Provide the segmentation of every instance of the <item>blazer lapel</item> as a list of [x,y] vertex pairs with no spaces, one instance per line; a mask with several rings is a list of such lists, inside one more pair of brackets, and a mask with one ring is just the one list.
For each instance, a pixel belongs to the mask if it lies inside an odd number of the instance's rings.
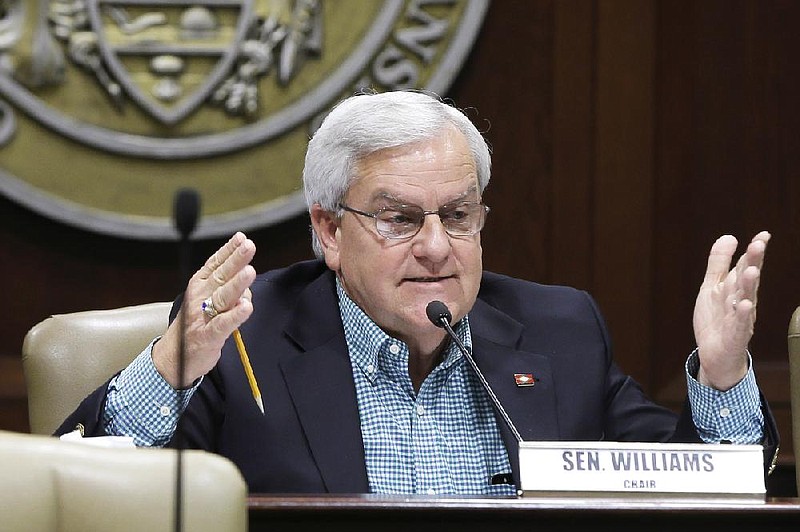
[[281,369],[312,454],[328,491],[335,492],[363,493],[369,491],[355,386],[339,313],[332,273],[327,272],[307,287],[301,295],[286,328],[287,335],[298,344],[303,353],[284,358],[280,363]]
[[[557,403],[550,362],[546,356],[517,349],[524,327],[512,318],[478,299],[469,315],[474,357],[478,366],[524,441],[549,440],[559,440],[559,432],[557,416]],[[497,422],[506,445],[517,485],[519,485],[518,442],[500,415],[496,414]],[[533,386],[518,386],[514,374],[531,374],[535,380]]]

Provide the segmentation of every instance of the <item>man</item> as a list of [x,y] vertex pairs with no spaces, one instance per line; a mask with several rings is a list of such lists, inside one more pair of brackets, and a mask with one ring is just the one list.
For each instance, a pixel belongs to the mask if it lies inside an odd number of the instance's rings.
[[[770,457],[778,440],[774,425],[755,383],[747,349],[754,325],[758,282],[769,234],[758,233],[732,270],[728,271],[737,243],[730,235],[714,243],[693,316],[697,348],[687,362],[689,401],[681,417],[651,403],[612,360],[606,328],[594,301],[583,291],[522,281],[482,271],[480,235],[488,210],[481,198],[490,176],[490,153],[482,136],[461,112],[429,96],[411,91],[349,97],[331,112],[309,143],[303,178],[318,259],[257,276],[251,265],[256,246],[242,234],[235,234],[189,281],[180,309],[166,333],[117,376],[90,396],[62,426],[64,432],[83,422],[88,434],[132,434],[139,445],[165,445],[176,435],[177,443],[226,455],[240,467],[252,492],[332,492],[514,494],[518,482],[517,443],[459,350],[425,314],[429,301],[443,301],[451,312],[456,335],[467,345],[524,440],[704,441],[766,444]],[[265,415],[255,405],[230,335],[240,327],[264,398]],[[536,386],[516,387],[514,374],[532,374]],[[186,352],[182,379],[178,372],[181,342]]]

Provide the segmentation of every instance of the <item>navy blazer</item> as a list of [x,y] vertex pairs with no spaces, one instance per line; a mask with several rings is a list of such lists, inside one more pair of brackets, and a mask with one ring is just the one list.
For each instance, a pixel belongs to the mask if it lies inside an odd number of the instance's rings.
[[[265,415],[261,414],[254,402],[233,341],[226,342],[220,362],[204,379],[183,414],[172,445],[209,450],[228,457],[239,466],[252,493],[363,493],[369,490],[355,387],[336,295],[334,274],[320,261],[309,261],[259,275],[252,286],[254,314],[240,327],[264,401]],[[651,402],[633,380],[621,372],[612,359],[606,325],[589,294],[567,287],[547,286],[485,272],[477,300],[469,315],[475,359],[524,440],[699,441],[687,405],[680,416]],[[107,390],[105,384],[86,399],[57,432],[68,432],[81,422],[88,436],[103,434],[100,418]],[[518,485],[517,442],[500,416],[496,417],[511,460],[514,478]],[[767,465],[771,461],[778,439],[774,421],[762,397],[766,420],[765,439]],[[533,387],[517,387],[514,373],[532,373],[537,380]]]

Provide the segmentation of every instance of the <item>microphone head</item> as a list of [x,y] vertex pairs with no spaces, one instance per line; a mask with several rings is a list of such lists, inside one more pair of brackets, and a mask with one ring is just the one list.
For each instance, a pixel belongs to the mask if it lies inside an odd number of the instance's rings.
[[177,191],[175,195],[173,217],[175,226],[183,239],[187,238],[196,227],[200,211],[200,196],[196,190],[189,188],[184,188]]
[[452,319],[452,315],[447,307],[443,302],[436,300],[429,302],[426,308],[426,312],[427,316],[432,323],[438,327],[444,327],[444,323],[449,324]]

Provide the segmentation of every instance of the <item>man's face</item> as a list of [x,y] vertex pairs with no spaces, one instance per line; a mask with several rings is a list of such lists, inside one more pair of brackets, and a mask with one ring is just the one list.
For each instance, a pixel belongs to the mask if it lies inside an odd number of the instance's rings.
[[[426,305],[433,300],[443,301],[453,314],[454,322],[462,318],[473,306],[478,292],[482,269],[480,235],[454,237],[447,234],[438,215],[427,215],[418,235],[406,240],[387,239],[377,233],[373,219],[345,211],[335,234],[335,245],[326,248],[326,260],[330,268],[336,271],[348,295],[386,332],[409,343],[420,337],[442,334],[426,317]],[[457,129],[449,127],[435,138],[406,146],[379,151],[361,160],[357,167],[357,176],[343,202],[350,207],[369,212],[397,204],[416,205],[427,211],[436,211],[441,206],[457,200],[480,201],[476,168],[466,140]]]

